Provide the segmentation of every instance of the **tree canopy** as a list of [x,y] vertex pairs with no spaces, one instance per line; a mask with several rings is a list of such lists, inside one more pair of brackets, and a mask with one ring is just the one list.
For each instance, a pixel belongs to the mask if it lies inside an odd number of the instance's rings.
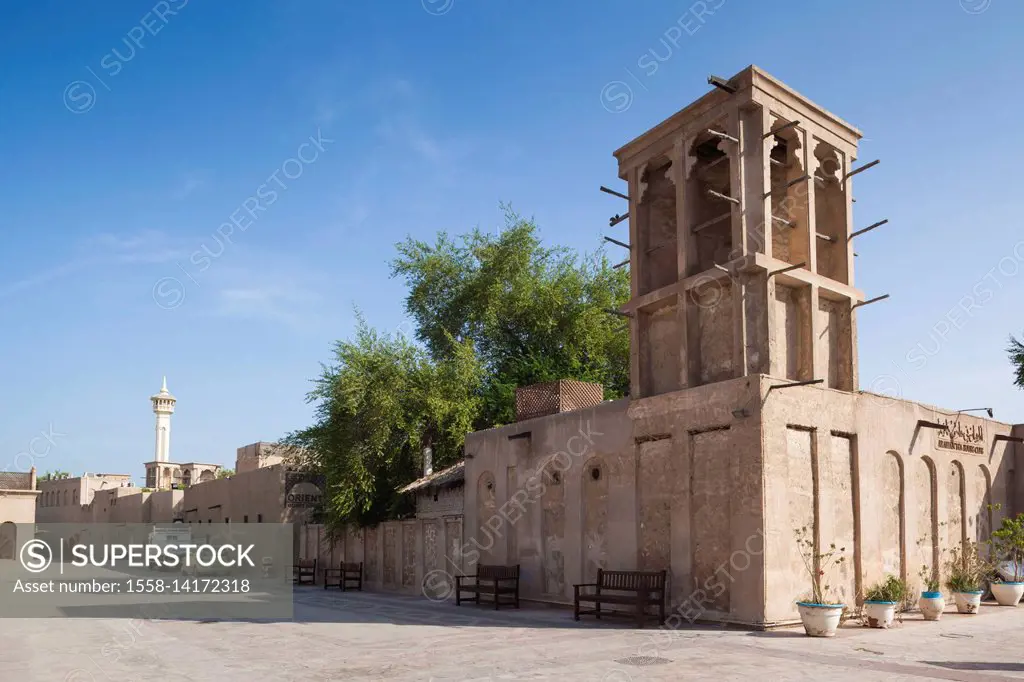
[[564,247],[546,248],[541,243],[536,225],[507,209],[505,229],[495,235],[476,230],[454,239],[441,232],[432,244],[410,238],[398,245],[399,256],[392,261],[393,274],[404,278],[409,288],[405,308],[415,322],[417,337],[436,361],[448,355],[452,343],[469,340],[483,364],[482,411],[474,425],[483,428],[514,421],[514,390],[520,386],[568,378],[603,384],[607,398],[619,398],[628,392],[629,358],[628,328],[623,319],[607,313],[629,299],[629,272],[614,269],[603,254],[581,256]]
[[1015,384],[1024,390],[1024,343],[1014,337],[1011,336],[1008,351],[1015,375]]
[[354,339],[335,343],[333,364],[325,365],[309,398],[317,403],[314,425],[290,436],[286,442],[304,448],[310,464],[326,475],[325,517],[329,523],[356,521],[364,526],[411,511],[395,489],[419,476],[423,448],[430,447],[438,467],[458,461],[463,439],[478,411],[479,366],[469,343],[454,344],[448,357],[438,363],[431,360],[424,351],[400,335],[386,335],[369,328],[361,318]]
[[326,364],[307,399],[316,404],[314,425],[290,435],[286,443],[302,448],[309,463],[327,476],[324,517],[331,526],[351,521],[366,525],[411,512],[411,504],[395,491],[421,475],[423,449],[431,447],[435,471],[459,461],[466,433],[514,421],[514,388],[535,383],[568,378],[601,383],[609,399],[625,395],[628,385],[628,328],[623,319],[605,312],[623,304],[629,297],[628,272],[613,269],[603,254],[581,256],[568,249],[543,247],[535,224],[508,210],[505,228],[496,235],[475,230],[456,238],[440,232],[432,244],[410,238],[397,245],[398,254],[391,264],[394,276],[403,278],[408,286],[405,308],[414,321],[415,342],[400,334],[383,334],[367,326],[361,316],[353,339],[336,342],[332,362]]

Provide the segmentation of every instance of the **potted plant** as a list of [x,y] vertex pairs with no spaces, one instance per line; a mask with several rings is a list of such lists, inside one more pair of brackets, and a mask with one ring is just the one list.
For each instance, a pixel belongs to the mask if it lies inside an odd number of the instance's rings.
[[979,556],[976,543],[972,542],[962,547],[956,547],[951,550],[951,556],[946,565],[948,573],[946,585],[953,594],[958,613],[976,614],[979,610],[987,572],[986,566]]
[[803,626],[808,636],[823,637],[833,637],[838,626],[846,605],[832,599],[829,595],[831,587],[824,582],[827,570],[838,566],[844,562],[845,547],[839,548],[832,542],[827,552],[818,552],[810,530],[805,526],[795,531],[802,559],[811,581],[811,593],[797,604]]
[[945,607],[945,600],[940,588],[940,583],[936,574],[926,565],[922,565],[919,575],[925,588],[922,592],[918,601],[918,605],[925,620],[936,621],[940,619]]
[[906,581],[891,574],[886,576],[885,580],[870,587],[865,596],[864,607],[864,614],[866,622],[870,627],[886,629],[890,627],[893,621],[897,605],[905,600],[907,591]]
[[1024,512],[1015,518],[1006,517],[1002,520],[1000,528],[994,531],[989,542],[992,548],[993,570],[993,579],[990,583],[990,588],[994,597],[999,604],[1005,606],[1016,606],[1024,593]]

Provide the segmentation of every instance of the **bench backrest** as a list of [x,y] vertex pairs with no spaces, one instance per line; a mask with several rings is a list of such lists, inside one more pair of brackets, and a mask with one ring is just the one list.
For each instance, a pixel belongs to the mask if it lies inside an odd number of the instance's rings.
[[295,566],[300,569],[314,569],[316,564],[316,559],[300,559],[296,562]]
[[343,571],[348,572],[361,572],[362,568],[362,562],[352,563],[342,562],[340,567]]
[[493,565],[479,564],[477,567],[477,574],[479,579],[511,579],[519,577],[519,565],[511,566]]
[[650,572],[630,571],[610,571],[599,569],[597,582],[602,589],[619,590],[637,590],[641,589],[652,590],[664,590],[666,581],[667,571]]

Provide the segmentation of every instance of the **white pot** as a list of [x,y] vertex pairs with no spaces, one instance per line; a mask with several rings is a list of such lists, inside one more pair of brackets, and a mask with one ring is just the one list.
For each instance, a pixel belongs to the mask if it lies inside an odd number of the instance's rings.
[[1016,606],[1024,593],[1024,582],[994,582],[990,584],[991,592],[998,603],[1003,606]]
[[954,592],[954,599],[958,613],[969,614],[976,614],[980,608],[981,600],[984,591],[977,591],[975,592]]
[[890,627],[893,621],[895,613],[896,602],[868,601],[864,601],[864,611],[868,626],[875,628],[886,629]]
[[934,621],[938,621],[941,617],[945,607],[945,600],[941,592],[923,592],[919,600],[918,605],[925,620]]
[[841,605],[824,605],[801,602],[797,602],[798,608],[806,634],[813,637],[832,637],[835,633],[845,606]]

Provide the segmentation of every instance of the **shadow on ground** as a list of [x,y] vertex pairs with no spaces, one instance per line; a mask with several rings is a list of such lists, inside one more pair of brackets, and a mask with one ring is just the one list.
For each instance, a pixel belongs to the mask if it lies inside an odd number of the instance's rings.
[[984,671],[986,670],[993,671],[1020,672],[1024,671],[1024,663],[1004,662],[977,662],[955,661],[921,661],[921,663],[956,670]]
[[580,621],[574,621],[571,608],[528,603],[523,603],[520,609],[506,607],[496,610],[486,603],[456,606],[452,600],[432,600],[424,597],[390,593],[324,590],[320,587],[295,586],[291,600],[292,612],[283,614],[279,595],[263,598],[257,594],[248,594],[246,600],[219,605],[193,596],[192,600],[162,603],[118,604],[95,604],[60,607],[61,616],[75,618],[169,620],[193,621],[199,624],[219,622],[272,623],[292,622],[300,624],[323,623],[354,624],[435,625],[443,627],[482,627],[632,630],[651,633],[670,629],[676,631],[721,631],[723,626],[697,624],[674,628],[659,626],[654,618],[649,619],[642,630],[637,630],[632,613],[603,612],[600,620],[590,616],[582,616]]

